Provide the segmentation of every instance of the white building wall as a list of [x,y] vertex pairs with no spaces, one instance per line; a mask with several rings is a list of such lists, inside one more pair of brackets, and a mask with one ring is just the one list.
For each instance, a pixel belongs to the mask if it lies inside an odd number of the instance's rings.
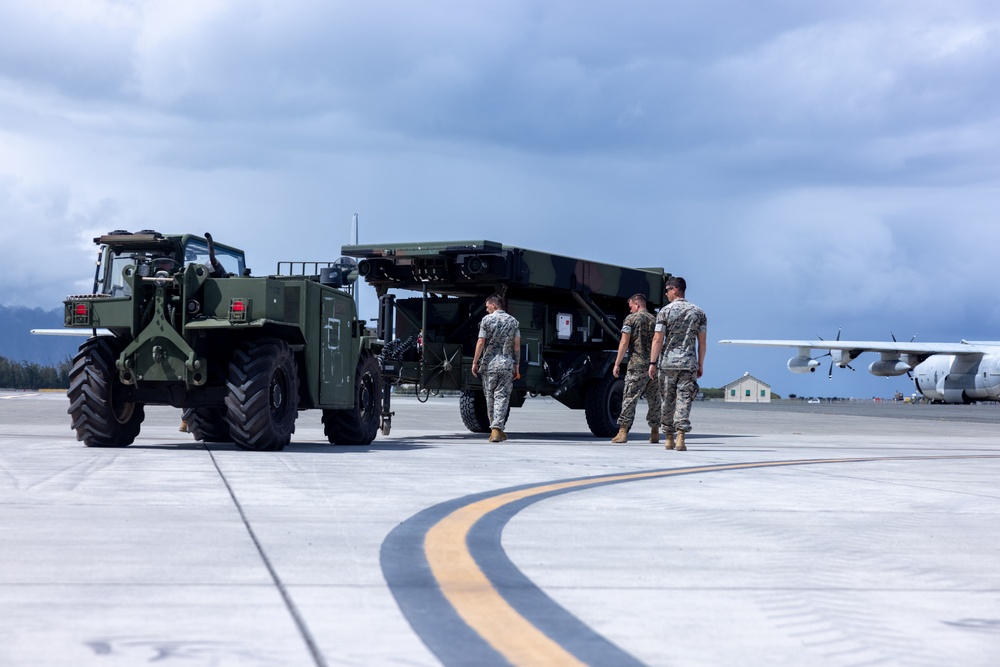
[[769,385],[758,380],[749,375],[745,375],[738,380],[726,385],[724,392],[724,400],[728,402],[749,402],[758,403],[762,402],[769,403],[771,400],[771,391]]

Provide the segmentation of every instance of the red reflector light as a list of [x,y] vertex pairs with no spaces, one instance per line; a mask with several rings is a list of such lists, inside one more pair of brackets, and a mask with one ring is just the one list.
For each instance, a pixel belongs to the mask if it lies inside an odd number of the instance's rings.
[[89,302],[72,302],[69,307],[66,314],[66,320],[65,324],[68,326],[87,326],[91,325],[90,310],[90,306]]
[[232,322],[246,322],[249,318],[251,306],[251,300],[247,298],[235,298],[230,300],[229,319]]

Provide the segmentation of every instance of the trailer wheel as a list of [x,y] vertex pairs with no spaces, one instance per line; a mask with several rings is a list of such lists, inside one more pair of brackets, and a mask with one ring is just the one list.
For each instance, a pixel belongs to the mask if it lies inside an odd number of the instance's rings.
[[381,418],[381,404],[384,382],[378,360],[370,350],[363,350],[359,358],[355,380],[355,406],[351,409],[328,409],[323,411],[322,422],[324,426],[324,432],[330,443],[344,445],[368,445],[374,440],[379,430]]
[[285,341],[274,339],[247,341],[236,348],[230,363],[227,383],[228,393],[225,402],[227,410],[226,417],[232,439],[239,448],[258,451],[279,451],[287,445],[295,428],[299,399],[297,366],[293,352]]
[[487,412],[485,395],[482,391],[466,389],[461,392],[459,403],[461,417],[468,430],[474,433],[485,433],[490,432],[491,419]]
[[81,345],[69,373],[69,388],[67,393],[70,403],[71,426],[77,431],[77,439],[89,447],[123,447],[132,444],[139,433],[144,416],[144,405],[127,400],[127,387],[121,383],[115,363],[122,348],[111,336],[90,338]]
[[624,387],[624,379],[610,375],[591,384],[586,391],[585,411],[587,423],[591,431],[595,436],[603,438],[611,437],[617,433],[619,429],[617,421],[621,413],[622,402]]
[[[485,394],[480,390],[463,390],[460,396],[460,412],[464,423],[468,430],[475,433],[490,433],[492,419],[487,410]],[[506,418],[509,418],[511,408],[508,403]]]
[[187,424],[188,430],[193,436],[197,440],[209,443],[233,442],[229,425],[226,420],[228,409],[224,404],[217,406],[202,406],[182,410],[182,420]]

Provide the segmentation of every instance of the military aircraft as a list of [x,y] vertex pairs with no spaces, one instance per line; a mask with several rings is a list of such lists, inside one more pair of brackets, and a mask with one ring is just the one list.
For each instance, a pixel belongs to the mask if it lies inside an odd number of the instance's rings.
[[812,373],[822,365],[819,359],[828,355],[812,356],[813,350],[825,350],[831,358],[830,375],[834,366],[853,369],[850,364],[864,352],[878,352],[881,358],[871,363],[867,368],[872,375],[885,377],[909,374],[914,380],[917,391],[930,401],[942,403],[970,403],[981,400],[1000,401],[1000,341],[963,341],[959,343],[939,343],[856,341],[839,340],[839,334],[837,340],[720,340],[720,344],[784,347],[798,348],[798,354],[788,360],[787,365],[790,371],[798,373]]

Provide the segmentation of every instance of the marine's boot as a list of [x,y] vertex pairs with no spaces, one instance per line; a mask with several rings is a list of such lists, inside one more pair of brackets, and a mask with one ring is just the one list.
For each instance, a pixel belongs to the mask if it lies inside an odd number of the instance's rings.
[[649,442],[654,444],[658,444],[659,440],[659,431],[658,427],[652,427],[650,434]]
[[490,437],[488,441],[492,443],[502,442],[501,431],[496,428],[492,428]]
[[624,426],[620,426],[620,429],[617,435],[613,437],[611,442],[615,444],[621,444],[627,442],[627,438],[628,430]]
[[675,437],[673,433],[666,433],[665,436],[665,450],[671,450],[675,449]]
[[499,432],[500,439],[501,443],[503,441],[507,441],[508,437],[505,431],[501,430]]
[[687,449],[685,443],[685,433],[680,431],[677,435],[675,450],[680,451],[684,451]]
[[179,430],[181,432],[188,432],[189,428],[187,422],[182,420],[180,423]]

